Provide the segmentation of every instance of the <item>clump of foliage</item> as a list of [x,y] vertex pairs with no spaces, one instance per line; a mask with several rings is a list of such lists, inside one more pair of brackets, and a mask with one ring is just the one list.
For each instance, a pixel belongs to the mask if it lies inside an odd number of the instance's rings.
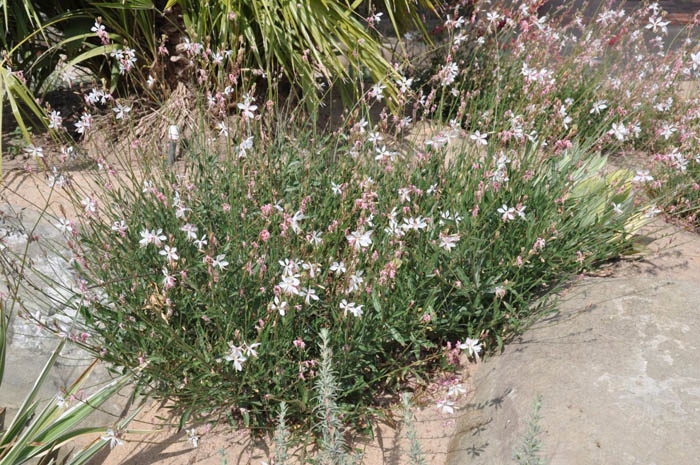
[[[288,401],[290,422],[304,422],[311,410],[312,386],[318,371],[319,353],[309,342],[322,328],[327,328],[339,385],[338,401],[348,420],[361,420],[370,412],[378,391],[396,392],[410,378],[425,379],[446,344],[467,337],[482,339],[494,348],[529,321],[538,298],[566,277],[621,254],[629,245],[629,223],[637,214],[628,173],[602,177],[603,160],[575,147],[563,157],[546,157],[534,143],[506,152],[482,151],[469,138],[449,155],[446,148],[419,149],[387,146],[371,128],[360,124],[340,134],[324,135],[282,119],[277,132],[242,115],[239,124],[220,131],[216,142],[208,130],[198,130],[189,142],[182,170],[150,165],[121,175],[106,160],[98,166],[98,189],[74,185],[68,189],[81,213],[77,218],[61,220],[82,282],[78,308],[94,341],[88,346],[107,361],[129,369],[144,366],[139,380],[155,397],[173,400],[186,416],[225,410],[236,412],[246,424],[261,425],[271,421],[280,401]],[[140,160],[153,160],[153,153],[141,153]]]
[[543,443],[541,439],[542,430],[540,425],[542,418],[540,412],[542,404],[542,395],[536,397],[536,399],[533,405],[533,410],[528,425],[528,429],[519,446],[514,451],[513,460],[519,465],[545,465],[549,462],[541,456],[542,453]]

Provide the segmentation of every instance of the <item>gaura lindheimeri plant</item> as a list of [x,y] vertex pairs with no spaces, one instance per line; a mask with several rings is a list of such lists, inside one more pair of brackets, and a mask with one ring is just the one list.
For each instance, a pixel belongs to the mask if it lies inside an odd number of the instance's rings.
[[412,68],[409,64],[402,70],[418,94],[413,113],[445,121],[455,120],[471,132],[471,137],[482,143],[488,138],[498,138],[502,143],[521,138],[539,138],[557,152],[579,139],[589,139],[595,148],[615,156],[612,163],[626,165],[649,176],[635,177],[639,188],[657,199],[659,213],[686,218],[690,225],[696,221],[698,206],[697,145],[698,111],[693,86],[700,68],[700,47],[692,38],[690,26],[672,35],[667,15],[656,2],[648,4],[626,3],[613,9],[603,3],[596,9],[587,3],[575,8],[566,3],[557,10],[544,10],[538,2],[521,2],[513,7],[483,3],[473,6],[455,8],[439,31],[443,52],[429,55],[431,66]]
[[128,369],[142,368],[139,383],[157,397],[171,399],[183,415],[230,412],[246,424],[262,425],[274,418],[280,401],[288,402],[290,422],[305,422],[311,408],[312,387],[318,372],[319,352],[311,340],[318,331],[326,329],[339,385],[338,401],[348,420],[361,421],[371,410],[377,391],[395,392],[411,380],[422,380],[441,358],[447,343],[474,351],[474,344],[461,344],[468,336],[493,348],[530,321],[540,296],[567,277],[618,255],[629,247],[631,219],[638,216],[631,187],[631,173],[623,172],[612,178],[601,177],[602,160],[575,145],[554,157],[544,155],[539,144],[526,139],[507,148],[474,140],[456,125],[448,135],[463,142],[451,146],[398,144],[363,121],[328,136],[281,115],[274,124],[256,120],[265,109],[254,108],[252,96],[224,130],[204,113],[179,164],[172,168],[152,163],[154,146],[137,149],[144,165],[118,172],[116,162],[102,160],[95,169],[95,188],[64,181],[61,188],[73,199],[75,214],[56,219],[75,263],[79,300],[65,301],[81,313],[89,338],[83,343],[105,360]]

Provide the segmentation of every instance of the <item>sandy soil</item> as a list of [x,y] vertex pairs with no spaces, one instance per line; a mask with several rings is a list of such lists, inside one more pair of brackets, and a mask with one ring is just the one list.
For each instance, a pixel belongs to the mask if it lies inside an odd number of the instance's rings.
[[[236,431],[223,424],[212,427],[204,423],[195,427],[200,438],[198,447],[194,448],[185,431],[178,432],[175,426],[163,426],[159,432],[149,434],[125,433],[122,438],[126,443],[93,459],[90,465],[188,465],[193,464],[210,465],[226,463],[230,465],[258,465],[266,462],[272,465],[270,456],[274,448],[269,440],[255,440],[245,431]],[[469,384],[469,379],[473,376],[479,364],[472,363],[464,366],[456,374],[468,392],[456,402],[454,414],[441,414],[436,407],[436,400],[446,397],[447,387],[438,388],[421,397],[420,404],[412,409],[416,418],[415,429],[429,465],[446,463],[449,446],[457,425],[470,414],[468,405],[474,393]],[[362,452],[364,465],[402,465],[408,463],[407,453],[409,445],[405,437],[405,431],[400,424],[396,427],[383,423],[374,423],[374,438],[355,436],[351,439],[354,448]],[[156,405],[152,405],[137,416],[129,428],[135,430],[153,430],[164,422],[158,418],[167,415],[167,411]],[[298,449],[289,451],[298,458],[302,451]]]

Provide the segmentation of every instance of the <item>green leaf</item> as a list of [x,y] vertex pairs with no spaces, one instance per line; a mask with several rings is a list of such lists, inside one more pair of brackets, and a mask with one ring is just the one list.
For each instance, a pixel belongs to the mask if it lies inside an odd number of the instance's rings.
[[194,408],[193,406],[187,409],[181,417],[179,423],[178,432],[183,430],[187,421],[188,421],[193,412]]
[[386,326],[390,334],[394,340],[398,342],[401,346],[405,346],[406,345],[406,341],[404,337],[394,328],[387,325],[388,326]]

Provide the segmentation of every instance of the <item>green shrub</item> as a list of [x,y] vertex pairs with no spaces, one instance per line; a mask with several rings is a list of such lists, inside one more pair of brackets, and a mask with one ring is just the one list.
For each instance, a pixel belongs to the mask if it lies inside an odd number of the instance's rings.
[[[545,158],[532,143],[504,154],[484,153],[469,139],[450,156],[443,150],[393,152],[355,128],[344,134],[321,135],[281,119],[279,134],[251,122],[212,143],[207,130],[199,129],[188,143],[183,172],[150,165],[121,177],[103,162],[96,191],[72,186],[81,225],[67,232],[83,284],[82,311],[89,333],[98,336],[91,347],[107,361],[130,369],[145,364],[140,380],[157,398],[173,400],[183,415],[230,411],[246,424],[263,425],[272,420],[280,401],[288,401],[290,422],[305,422],[311,411],[312,384],[318,369],[319,352],[310,341],[321,329],[327,328],[340,390],[338,400],[348,419],[361,421],[373,405],[379,391],[395,392],[409,379],[423,380],[441,356],[444,345],[469,337],[483,340],[492,349],[531,320],[543,296],[566,277],[618,255],[628,247],[630,235],[625,230],[637,213],[626,172],[607,178],[601,175],[604,160],[575,147],[562,158]],[[153,159],[152,153],[143,153],[142,160]]]

